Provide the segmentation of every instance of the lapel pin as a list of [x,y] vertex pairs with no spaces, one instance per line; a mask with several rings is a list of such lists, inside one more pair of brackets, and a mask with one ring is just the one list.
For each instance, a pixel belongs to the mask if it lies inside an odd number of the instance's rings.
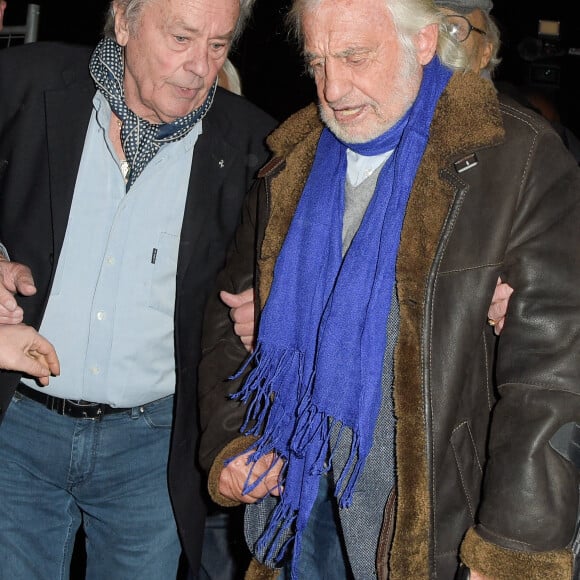
[[476,154],[474,153],[454,163],[455,169],[457,173],[461,173],[474,167],[478,164],[478,160]]

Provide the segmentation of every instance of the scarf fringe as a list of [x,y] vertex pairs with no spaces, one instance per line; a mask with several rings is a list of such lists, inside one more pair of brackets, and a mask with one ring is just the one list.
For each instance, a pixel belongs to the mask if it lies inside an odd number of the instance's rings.
[[272,512],[266,530],[259,539],[256,545],[256,552],[266,562],[274,562],[277,564],[281,563],[291,544],[298,541],[292,531],[297,518],[297,511],[292,509],[288,504],[280,502]]
[[[319,478],[331,469],[338,449],[343,447],[342,443],[350,434],[350,449],[334,490],[340,508],[351,506],[355,488],[366,458],[361,455],[361,439],[359,434],[318,407],[313,398],[315,387],[315,370],[304,383],[304,355],[297,350],[279,348],[259,342],[254,352],[231,379],[238,378],[251,364],[255,363],[242,388],[229,397],[249,404],[241,432],[247,435],[257,435],[258,439],[236,457],[253,450],[247,461],[252,464],[244,485],[244,494],[250,493],[267,477],[276,462],[252,481],[257,460],[271,451],[285,461],[277,481],[279,486],[296,484],[304,475],[306,488],[318,489]],[[257,555],[266,563],[279,565],[292,545],[291,577],[296,578],[302,536],[312,504],[308,501],[309,507],[304,506],[306,513],[298,520],[301,499],[283,493],[255,547]],[[285,397],[279,395],[282,388],[286,396],[290,391],[296,394],[295,406],[284,405]],[[309,496],[313,490],[303,490]]]
[[[263,432],[266,425],[279,423],[275,432],[279,432],[282,425],[287,425],[289,421],[286,413],[282,410],[275,413],[276,384],[280,383],[286,385],[288,380],[300,384],[303,374],[303,356],[299,351],[288,349],[266,348],[262,343],[258,343],[254,352],[230,379],[237,379],[253,360],[256,364],[240,390],[229,396],[233,399],[238,400],[244,403],[249,403],[244,422],[240,430],[244,435],[258,435]],[[273,421],[272,413],[276,414],[276,421]],[[253,426],[249,424],[254,421]]]
[[[252,463],[273,450],[287,462],[294,456],[305,460],[307,450],[315,448],[317,454],[305,468],[309,476],[319,476],[328,472],[332,467],[336,450],[348,432],[353,433],[349,454],[335,487],[335,494],[341,508],[352,505],[354,490],[366,458],[361,456],[361,439],[359,434],[317,408],[312,398],[315,372],[310,375],[308,382],[304,385],[304,355],[295,349],[281,349],[259,342],[255,350],[231,379],[238,378],[253,361],[255,365],[242,388],[230,397],[249,404],[241,432],[247,435],[260,436],[250,447],[255,450],[248,459]],[[286,389],[294,389],[301,397],[297,405],[295,416],[290,416],[287,409],[276,398],[276,393],[281,384]],[[255,488],[266,475],[267,471],[251,484],[246,480],[246,492]],[[335,442],[331,444],[332,426],[339,426]]]
[[[345,464],[341,469],[339,477],[335,485],[334,494],[341,508],[349,507],[352,503],[357,480],[363,469],[366,458],[361,456],[361,441],[360,434],[347,427],[343,423],[320,411],[314,406],[310,397],[305,397],[300,406],[299,413],[294,436],[291,440],[291,450],[298,458],[305,458],[307,449],[312,449],[311,445],[314,440],[318,452],[311,464],[306,466],[307,473],[312,476],[319,476],[327,473],[332,469],[337,450],[342,448],[342,442],[350,433],[352,437],[349,454]],[[339,428],[332,443],[334,425]]]
[[[272,462],[270,466],[259,476],[251,483],[250,482],[254,472],[255,466],[255,458],[256,452],[255,454],[250,455],[247,461],[248,464],[252,464],[243,486],[243,494],[247,494],[252,492],[268,475],[270,472],[282,459],[278,458],[277,460]],[[284,479],[288,463],[284,462],[279,475],[279,482],[283,480]],[[279,487],[279,483],[275,487],[268,489],[268,493],[270,493]],[[226,466],[233,458],[231,458],[225,462],[224,462]],[[237,456],[242,455],[249,450],[246,450]]]
[[[352,503],[354,491],[359,476],[363,469],[366,457],[361,458],[361,450],[360,435],[347,427],[338,421],[334,421],[331,426],[340,425],[334,444],[330,446],[330,453],[327,459],[328,466],[328,470],[332,469],[335,457],[336,451],[342,447],[340,443],[347,435],[350,432],[352,436],[349,455],[345,464],[342,468],[338,479],[335,484],[334,496],[337,498],[339,507],[344,508],[350,507]],[[332,426],[330,430],[332,433]]]

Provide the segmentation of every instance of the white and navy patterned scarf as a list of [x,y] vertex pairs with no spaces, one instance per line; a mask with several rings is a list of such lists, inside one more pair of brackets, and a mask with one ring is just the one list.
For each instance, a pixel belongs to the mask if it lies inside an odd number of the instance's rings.
[[130,188],[147,164],[156,154],[162,145],[185,137],[195,124],[203,118],[212,104],[217,84],[217,78],[203,104],[197,109],[185,116],[177,119],[171,123],[153,124],[135,115],[126,104],[123,84],[124,76],[124,65],[123,48],[111,38],[104,38],[99,42],[90,60],[90,72],[98,88],[106,98],[113,111],[122,122],[121,133],[121,143],[130,169],[127,178],[126,192]]

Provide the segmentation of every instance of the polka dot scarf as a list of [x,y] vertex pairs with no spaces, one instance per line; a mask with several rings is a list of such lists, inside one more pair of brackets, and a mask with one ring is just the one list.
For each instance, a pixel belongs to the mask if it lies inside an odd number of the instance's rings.
[[171,123],[153,124],[135,115],[126,105],[123,85],[124,71],[123,48],[112,39],[104,38],[98,44],[91,58],[89,68],[97,87],[108,101],[113,111],[122,122],[121,131],[121,142],[129,167],[127,178],[126,192],[130,188],[147,164],[153,158],[164,143],[176,141],[184,137],[207,112],[212,104],[217,84],[217,78],[203,105],[185,116],[177,119]]

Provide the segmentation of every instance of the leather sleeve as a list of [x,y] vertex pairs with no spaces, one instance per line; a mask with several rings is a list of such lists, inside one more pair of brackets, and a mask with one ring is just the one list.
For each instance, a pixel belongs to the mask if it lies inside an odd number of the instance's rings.
[[556,432],[567,424],[580,419],[580,173],[572,158],[562,151],[563,147],[554,133],[540,132],[530,152],[529,169],[523,176],[518,204],[511,230],[502,276],[515,290],[511,298],[505,327],[498,343],[498,356],[495,370],[499,397],[493,412],[488,446],[489,454],[478,513],[478,525],[462,547],[462,556],[469,565],[487,564],[478,570],[493,577],[501,577],[501,571],[511,567],[511,577],[530,577],[530,570],[536,568],[542,578],[570,578],[570,553],[565,551],[572,541],[577,520],[579,471],[572,463],[554,449],[550,441]]
[[199,457],[201,466],[208,474],[218,454],[234,439],[240,437],[240,430],[245,414],[245,406],[229,397],[237,391],[243,380],[243,376],[235,380],[229,380],[249,355],[234,331],[232,322],[229,316],[229,308],[219,299],[219,290],[225,290],[236,294],[253,286],[256,258],[256,205],[260,181],[248,192],[243,209],[241,221],[229,249],[224,269],[219,273],[214,290],[211,294],[206,307],[203,326],[202,353],[198,383],[200,411],[200,422],[202,431]]

